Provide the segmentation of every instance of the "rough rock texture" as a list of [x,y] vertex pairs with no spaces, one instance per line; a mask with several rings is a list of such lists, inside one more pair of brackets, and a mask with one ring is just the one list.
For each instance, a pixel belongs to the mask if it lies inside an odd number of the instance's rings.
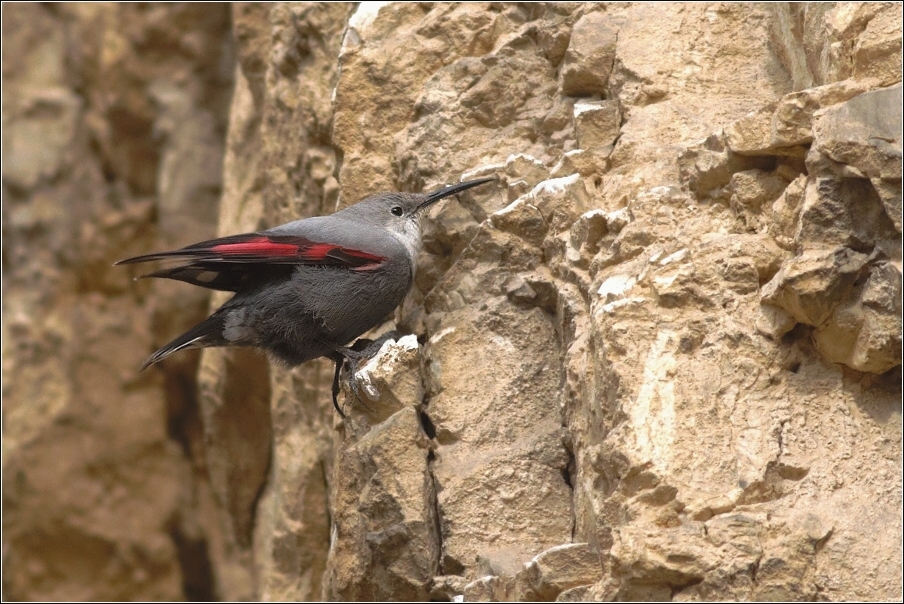
[[[896,600],[902,593],[901,376],[901,4],[386,4],[296,4],[213,6],[4,6],[3,195],[4,597],[24,599],[113,598],[583,600]],[[132,283],[109,263],[126,255],[333,211],[377,190],[417,190],[489,174],[498,182],[466,192],[430,211],[414,291],[387,325],[410,335],[388,343],[358,374],[359,398],[343,385],[344,421],[331,411],[328,362],[288,370],[251,351],[208,350],[136,376],[142,356],[204,314],[209,299],[182,284]]]
[[[328,393],[333,373],[330,364],[313,362],[293,372],[269,363],[261,353],[242,350],[205,350],[198,378],[213,487],[221,503],[219,518],[223,537],[215,567],[220,596],[225,599],[318,600],[322,588],[330,531],[327,478],[332,474],[333,412]],[[298,4],[275,5],[241,4],[233,6],[233,27],[237,46],[234,94],[224,164],[223,194],[218,231],[221,235],[270,227],[304,216],[333,212],[337,198],[336,153],[330,144],[332,119],[331,96],[337,77],[336,58],[351,10],[348,4]],[[214,296],[214,307],[227,298]]]
[[232,39],[227,8],[216,5],[3,5],[3,554],[3,596],[15,600],[146,600],[215,597],[208,546],[219,531],[209,512],[217,507],[209,489],[194,383],[198,355],[186,355],[159,371],[136,373],[143,358],[159,344],[203,315],[208,296],[169,284],[133,283],[128,272],[111,266],[114,261],[148,249],[178,245],[213,235],[222,183],[222,162],[232,84]]

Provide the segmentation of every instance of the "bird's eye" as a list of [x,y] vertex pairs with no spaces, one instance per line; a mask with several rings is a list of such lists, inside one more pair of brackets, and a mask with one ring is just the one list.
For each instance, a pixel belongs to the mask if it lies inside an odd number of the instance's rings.
[[400,206],[395,206],[391,209],[391,213],[395,216],[402,216],[404,212],[403,208]]

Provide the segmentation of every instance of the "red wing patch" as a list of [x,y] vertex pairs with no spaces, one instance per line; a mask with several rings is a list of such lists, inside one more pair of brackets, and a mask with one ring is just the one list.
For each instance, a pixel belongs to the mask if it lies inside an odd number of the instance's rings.
[[245,242],[233,243],[223,243],[209,247],[210,251],[216,254],[221,254],[227,257],[234,254],[264,257],[289,257],[299,255],[299,246],[294,244],[273,242],[266,237],[260,237]]
[[196,263],[224,263],[305,264],[335,266],[344,266],[350,268],[373,268],[387,259],[382,256],[333,244],[314,242],[301,237],[254,233],[227,237],[199,243],[176,250],[136,257],[121,261],[116,264],[127,264],[170,259],[189,259]]

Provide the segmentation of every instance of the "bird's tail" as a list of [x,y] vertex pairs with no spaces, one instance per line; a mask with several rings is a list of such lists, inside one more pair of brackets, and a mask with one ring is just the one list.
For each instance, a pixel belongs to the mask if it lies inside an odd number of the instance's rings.
[[225,317],[223,313],[218,312],[199,324],[187,331],[153,353],[141,366],[141,371],[163,360],[176,352],[187,349],[227,345],[229,342],[223,337],[224,321]]

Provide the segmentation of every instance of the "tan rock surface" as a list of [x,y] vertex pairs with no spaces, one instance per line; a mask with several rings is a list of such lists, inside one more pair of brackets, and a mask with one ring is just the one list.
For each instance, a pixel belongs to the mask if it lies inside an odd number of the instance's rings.
[[[289,4],[232,6],[4,5],[3,196],[4,598],[351,600],[437,599],[494,600],[894,600],[901,596],[901,8],[899,3],[778,4]],[[109,264],[128,255],[327,213],[378,190],[421,190],[446,182],[490,175],[499,180],[441,203],[428,217],[414,290],[386,326],[411,334],[388,343],[359,373],[359,396],[342,386],[343,421],[330,405],[331,363],[315,362],[289,371],[250,351],[205,350],[136,375],[142,357],[221,302],[182,284],[130,282],[128,271]]]
[[222,157],[232,79],[228,63],[233,45],[227,9],[214,5],[19,5],[3,5],[3,484],[3,598],[22,600],[91,600],[208,598],[216,595],[208,549],[218,530],[207,514],[215,505],[208,486],[194,380],[198,356],[189,354],[158,371],[137,374],[141,362],[164,338],[202,317],[208,296],[164,284],[132,283],[127,271],[110,267],[114,261],[150,248],[184,244],[213,234],[222,179]]

